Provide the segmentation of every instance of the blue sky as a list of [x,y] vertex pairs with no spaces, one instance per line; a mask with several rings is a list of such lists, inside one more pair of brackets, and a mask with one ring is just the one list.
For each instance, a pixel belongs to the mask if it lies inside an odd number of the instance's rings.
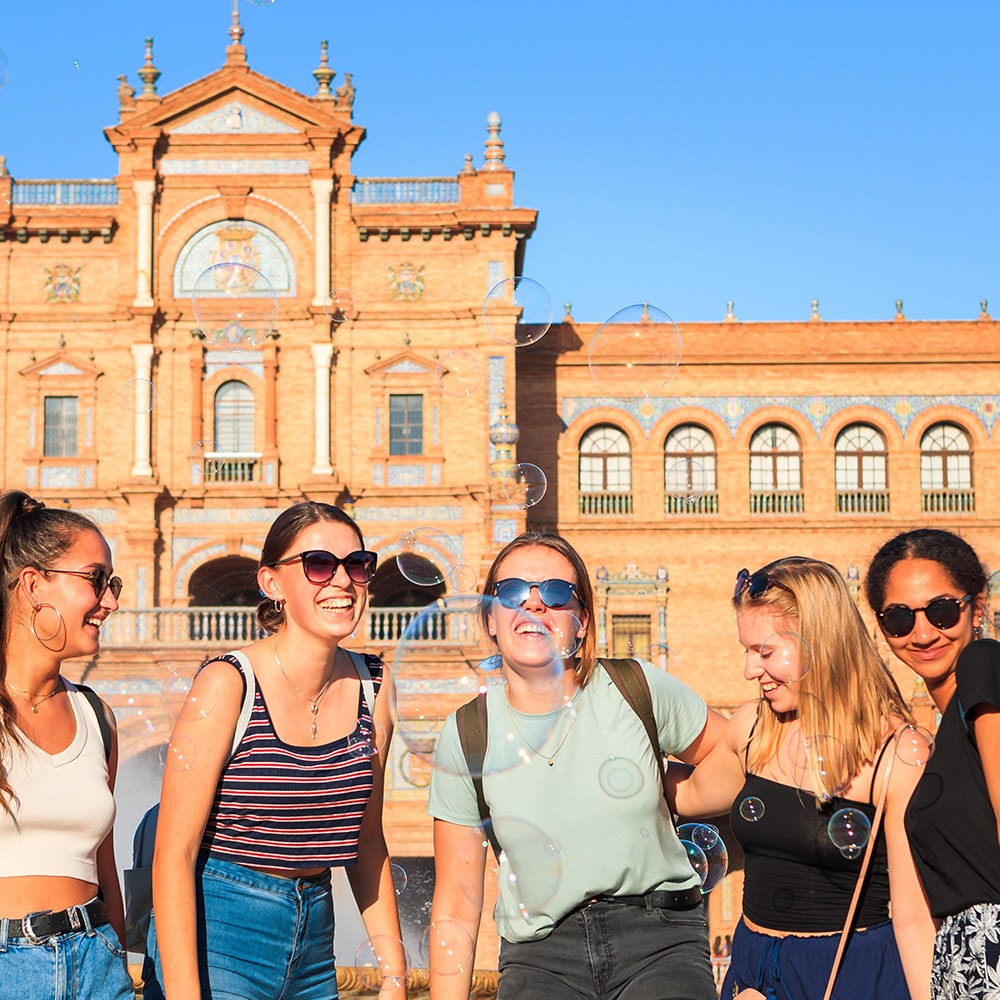
[[[679,322],[722,319],[728,298],[742,320],[805,320],[815,296],[824,319],[891,319],[899,297],[910,319],[975,318],[982,297],[1000,317],[997,175],[1000,158],[1000,83],[997,66],[1000,8],[995,3],[863,2],[644,0],[622,3],[509,0],[503,4],[281,0],[261,5],[239,0],[251,68],[312,94],[321,38],[328,38],[336,87],[350,71],[356,87],[355,118],[369,133],[354,162],[359,176],[433,176],[457,174],[467,151],[481,164],[487,113],[502,114],[508,165],[516,171],[515,200],[540,211],[539,227],[529,246],[524,273],[545,285],[557,307],[569,299],[576,320],[600,322],[631,302],[651,301]],[[146,36],[153,36],[161,95],[215,70],[223,62],[232,0],[175,0],[161,4],[52,0],[43,9],[22,0],[0,0],[0,44],[9,68],[0,95],[0,150],[15,178],[113,177],[117,163],[101,129],[117,122],[116,76],[126,72],[135,88]]]

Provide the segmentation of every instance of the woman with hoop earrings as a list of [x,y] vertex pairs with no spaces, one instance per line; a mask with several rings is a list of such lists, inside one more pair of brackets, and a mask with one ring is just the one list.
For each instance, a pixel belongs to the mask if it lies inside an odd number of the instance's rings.
[[50,509],[20,491],[0,495],[0,632],[4,637],[0,659],[0,1000],[121,1000],[134,996],[124,949],[124,914],[113,847],[114,789],[118,750],[113,714],[93,693],[68,681],[60,672],[64,660],[97,655],[101,625],[116,608],[123,582],[113,573],[109,546],[92,520],[67,509]]
[[732,828],[745,853],[743,915],[733,934],[730,966],[720,997],[729,1000],[742,989],[776,1000],[927,1000],[934,927],[902,826],[906,806],[927,756],[907,756],[901,739],[917,732],[896,684],[879,657],[842,575],[828,563],[803,557],[788,557],[737,575],[733,598],[739,641],[745,651],[744,678],[758,686],[758,698],[739,707],[729,721],[725,737],[691,775],[677,782],[675,808],[684,815],[709,816],[731,807]]
[[[145,987],[145,999],[331,1000],[337,996],[331,867],[344,867],[379,966],[382,1000],[406,1000],[406,964],[382,822],[384,768],[391,731],[384,664],[376,657],[348,652],[340,644],[354,633],[365,611],[377,557],[365,549],[360,529],[344,511],[329,504],[305,501],[281,513],[272,524],[262,548],[257,581],[264,598],[257,615],[268,636],[205,664],[197,674],[168,745],[153,866],[153,912],[146,949],[156,971]],[[254,692],[248,726],[234,751],[235,730],[252,681]]]

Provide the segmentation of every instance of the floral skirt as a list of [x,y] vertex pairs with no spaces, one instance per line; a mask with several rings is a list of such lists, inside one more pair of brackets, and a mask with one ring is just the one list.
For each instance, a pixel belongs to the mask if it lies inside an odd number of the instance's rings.
[[981,903],[946,918],[936,936],[931,986],[932,1000],[985,1000],[989,998],[1000,998],[1000,903]]

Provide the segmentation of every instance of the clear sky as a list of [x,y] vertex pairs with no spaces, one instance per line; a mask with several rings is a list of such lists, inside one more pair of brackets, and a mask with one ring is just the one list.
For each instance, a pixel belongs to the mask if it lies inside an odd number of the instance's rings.
[[[1000,317],[998,170],[1000,166],[999,6],[995,0],[946,4],[924,0],[766,0],[634,0],[616,3],[510,0],[503,3],[378,0],[275,0],[270,5],[239,0],[250,66],[310,95],[321,39],[329,38],[335,88],[350,71],[357,90],[353,116],[368,132],[354,163],[359,176],[456,175],[469,151],[481,165],[487,113],[499,110],[517,203],[541,211],[524,272],[547,287],[558,309],[569,299],[576,320],[599,322],[633,301],[651,301],[679,322],[722,319],[729,298],[742,320],[805,320],[816,297],[824,319],[891,319],[899,297],[910,319],[974,318],[984,297]],[[153,36],[161,95],[213,71],[223,63],[232,0],[172,0],[165,2],[0,0],[0,48],[6,56],[6,82],[0,90],[0,150],[15,178],[112,177],[117,163],[101,129],[117,122],[116,76],[125,72],[138,91],[145,36]]]

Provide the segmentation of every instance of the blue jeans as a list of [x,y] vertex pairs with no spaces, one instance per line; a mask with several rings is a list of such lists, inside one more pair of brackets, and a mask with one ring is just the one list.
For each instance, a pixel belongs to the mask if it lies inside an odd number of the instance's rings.
[[133,1000],[134,992],[131,977],[127,970],[125,953],[111,924],[104,924],[49,938],[40,944],[33,944],[24,938],[8,939],[9,922],[0,919],[0,1000]]
[[[313,878],[279,878],[230,862],[210,858],[198,861],[195,881],[198,961],[202,997],[217,1000],[334,1000],[338,995],[333,947],[334,915],[329,871]],[[153,971],[144,988],[144,1000],[163,1000],[162,969],[157,947],[154,910],[148,937],[146,971]]]
[[679,910],[596,901],[569,913],[546,938],[518,943],[502,940],[499,959],[500,983],[496,1000],[717,1000],[710,962],[704,905]]

